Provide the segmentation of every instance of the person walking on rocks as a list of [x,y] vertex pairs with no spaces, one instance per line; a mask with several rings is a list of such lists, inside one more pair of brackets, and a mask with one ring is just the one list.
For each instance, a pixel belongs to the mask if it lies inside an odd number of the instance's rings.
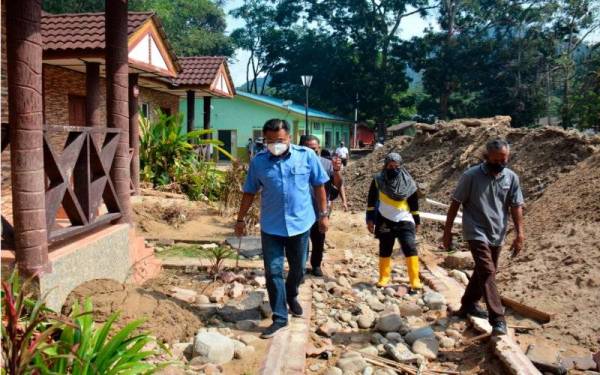
[[[320,143],[319,138],[313,135],[309,135],[304,138],[304,145],[314,151],[319,157],[320,162],[329,177],[329,181],[325,186],[329,211],[329,203],[337,197],[343,185],[343,179],[341,173],[342,163],[340,159],[336,157],[331,159],[326,158],[321,155]],[[311,267],[311,273],[315,276],[319,277],[323,276],[321,268],[326,237],[325,233],[320,231],[318,222],[317,220],[310,230],[310,238],[312,246],[312,250],[310,259]],[[313,194],[313,203],[316,214],[319,209]]]
[[366,219],[369,232],[374,234],[379,240],[379,280],[376,286],[385,287],[391,282],[392,262],[391,257],[396,239],[398,239],[405,257],[407,266],[410,286],[410,293],[414,294],[423,289],[419,276],[419,263],[416,242],[416,233],[420,224],[419,206],[416,183],[408,172],[402,165],[401,156],[397,153],[390,153],[385,157],[383,170],[375,175],[369,189]]
[[[268,152],[259,153],[252,159],[243,189],[243,194],[235,228],[236,236],[245,235],[245,217],[257,193],[261,193],[260,228],[267,290],[273,315],[273,323],[261,334],[261,338],[270,338],[282,329],[286,328],[288,323],[288,307],[293,316],[303,316],[302,308],[297,299],[299,285],[304,275],[310,229],[315,222],[316,218],[312,202],[311,191],[313,191],[318,208],[318,224],[321,232],[326,232],[329,226],[325,185],[329,179],[316,154],[307,148],[290,144],[289,124],[285,120],[271,119],[266,122],[262,129]],[[287,258],[289,269],[287,278],[284,282],[284,258]]]
[[[510,148],[506,141],[499,139],[486,143],[485,162],[470,168],[461,177],[453,195],[451,204],[448,210],[443,239],[443,247],[449,251],[452,241],[452,227],[459,208],[462,203],[463,209],[462,229],[464,238],[467,242],[475,263],[475,268],[461,301],[461,307],[457,315],[464,317],[471,315],[484,318],[488,317],[493,329],[493,334],[500,335],[506,334],[507,330],[503,308],[495,280],[500,252],[507,232],[508,213],[510,210],[515,226],[515,238],[512,244],[513,257],[522,250],[524,240],[522,209],[524,201],[517,174],[506,167],[509,159]],[[488,313],[478,307],[476,302],[483,297],[485,301]]]

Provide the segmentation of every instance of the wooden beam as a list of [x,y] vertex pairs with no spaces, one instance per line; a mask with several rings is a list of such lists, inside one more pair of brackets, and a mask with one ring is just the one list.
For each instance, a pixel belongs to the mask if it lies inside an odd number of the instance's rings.
[[128,96],[128,51],[127,0],[106,0],[105,5],[106,74],[107,98],[107,127],[121,130],[115,157],[110,173],[122,212],[119,223],[131,223],[130,183],[131,179],[129,156],[129,119]]
[[552,315],[532,307],[526,305],[516,301],[507,297],[501,297],[501,300],[504,305],[509,307],[516,312],[525,317],[528,317],[536,320],[542,323],[547,323],[551,321]]
[[138,74],[134,73],[129,75],[129,134],[130,132],[129,146],[133,151],[130,166],[131,184],[133,188],[133,195],[139,195],[140,175],[140,140],[138,96],[139,97]]
[[195,91],[193,90],[189,90],[186,92],[187,102],[187,131],[188,133],[193,131],[195,127],[194,125],[195,115]]

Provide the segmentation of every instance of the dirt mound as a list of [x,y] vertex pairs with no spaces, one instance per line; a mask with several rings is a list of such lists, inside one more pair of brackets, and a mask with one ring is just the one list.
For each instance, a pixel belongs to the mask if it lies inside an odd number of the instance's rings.
[[112,280],[97,280],[83,284],[73,291],[65,303],[63,310],[63,314],[69,314],[73,302],[78,301],[81,305],[86,298],[90,298],[94,307],[94,319],[99,322],[105,322],[114,311],[120,311],[120,316],[115,325],[121,328],[135,319],[146,319],[141,329],[149,332],[164,342],[184,341],[192,337],[198,329],[203,326],[202,322],[198,314],[187,305],[169,297],[165,294],[149,286],[143,287],[138,287],[131,285],[124,285]]
[[[600,349],[600,324],[596,316],[600,306],[600,201],[597,194],[600,183],[600,137],[587,137],[578,132],[549,127],[533,129],[515,129],[488,121],[467,120],[421,128],[415,137],[398,137],[388,141],[383,148],[352,164],[346,172],[349,200],[355,210],[363,210],[372,175],[377,172],[386,153],[393,151],[399,152],[403,157],[407,168],[416,180],[427,185],[429,197],[447,203],[459,177],[469,166],[479,163],[487,141],[501,136],[511,143],[511,157],[510,166],[520,177],[526,201],[525,217],[527,240],[525,253],[516,259],[508,259],[508,251],[504,252],[498,277],[503,294],[556,315],[550,323],[544,326],[544,334],[557,340],[583,346],[593,350]],[[437,232],[423,234],[427,238],[440,238],[439,227]]]
[[424,131],[420,132],[414,137],[397,137],[387,142],[385,146],[349,166],[346,174],[349,202],[355,210],[364,209],[368,190],[372,177],[382,166],[382,160],[387,153],[395,151],[401,154],[409,171],[418,182],[426,185],[430,197],[447,203],[458,179],[469,166],[479,163],[487,141],[500,137],[507,139],[511,145],[511,159],[510,166],[520,177],[526,199],[529,203],[538,198],[549,184],[555,181],[559,175],[568,172],[579,162],[590,156],[600,145],[600,137],[586,137],[575,131],[567,131],[557,128],[547,127],[535,129],[514,129],[504,125],[504,117],[497,116],[503,121],[496,123],[484,118],[481,126],[474,126],[474,120],[469,118],[469,126],[465,126],[460,120],[439,124],[436,132]]
[[543,195],[531,205],[527,213],[525,222],[527,236],[526,253],[512,262],[505,259],[503,263],[504,270],[499,274],[500,287],[507,295],[511,295],[536,307],[556,314],[552,321],[545,326],[545,331],[570,341],[596,350],[600,349],[600,323],[597,318],[600,307],[600,216],[600,200],[597,195],[600,184],[600,154],[599,152],[578,165],[570,172],[548,186]]

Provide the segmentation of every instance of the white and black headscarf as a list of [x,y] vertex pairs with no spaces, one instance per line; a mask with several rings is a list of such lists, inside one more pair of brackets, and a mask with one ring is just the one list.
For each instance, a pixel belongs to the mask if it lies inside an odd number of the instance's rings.
[[[392,199],[398,201],[406,199],[417,191],[416,183],[412,177],[402,164],[402,157],[397,153],[389,153],[384,160],[384,169],[375,176],[378,189]],[[390,178],[384,171],[389,162],[395,162],[401,167],[396,177]]]

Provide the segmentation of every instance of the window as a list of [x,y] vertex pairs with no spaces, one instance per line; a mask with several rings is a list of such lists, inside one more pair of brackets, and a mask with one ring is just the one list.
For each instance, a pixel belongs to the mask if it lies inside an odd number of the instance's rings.
[[167,107],[160,107],[160,111],[164,114],[168,116],[172,115],[171,114],[171,108]]
[[255,140],[260,137],[262,137],[262,129],[258,129],[254,128],[252,132],[252,139]]
[[340,144],[340,132],[338,131],[337,130],[335,134],[336,146]]
[[313,130],[321,130],[321,123],[317,122],[313,122]]
[[141,113],[144,118],[148,118],[149,116],[150,108],[149,103],[142,103],[141,108]]

